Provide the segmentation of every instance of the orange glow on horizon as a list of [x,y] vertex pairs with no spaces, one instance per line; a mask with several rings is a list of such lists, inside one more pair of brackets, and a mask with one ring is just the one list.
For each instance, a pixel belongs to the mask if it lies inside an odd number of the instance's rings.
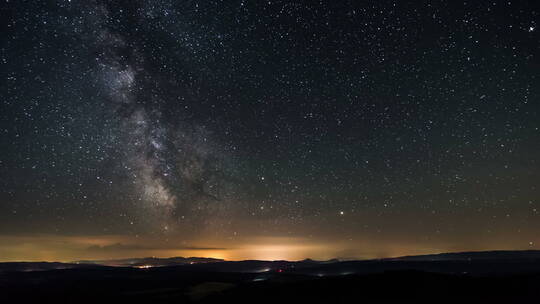
[[67,262],[85,260],[100,260],[151,257],[165,258],[178,256],[185,257],[200,257],[230,260],[302,260],[308,258],[319,260],[337,259],[370,259],[447,252],[509,249],[535,249],[522,245],[510,243],[502,246],[498,240],[475,245],[465,244],[461,246],[449,247],[442,242],[438,244],[407,241],[393,241],[373,239],[358,240],[354,242],[340,242],[290,237],[252,237],[234,241],[209,239],[193,242],[196,246],[185,247],[175,246],[173,242],[163,243],[151,237],[143,237],[137,238],[116,235],[104,236],[72,236],[36,235],[34,236],[0,236],[0,261],[54,261]]

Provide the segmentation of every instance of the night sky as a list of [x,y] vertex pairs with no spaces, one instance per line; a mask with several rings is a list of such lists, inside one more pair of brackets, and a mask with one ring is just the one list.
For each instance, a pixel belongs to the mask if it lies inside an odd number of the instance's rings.
[[11,1],[1,3],[0,204],[0,260],[68,260],[152,256],[203,256],[233,259],[369,258],[452,251],[506,249],[540,249],[540,3],[536,1],[224,1],[101,1],[97,0]]

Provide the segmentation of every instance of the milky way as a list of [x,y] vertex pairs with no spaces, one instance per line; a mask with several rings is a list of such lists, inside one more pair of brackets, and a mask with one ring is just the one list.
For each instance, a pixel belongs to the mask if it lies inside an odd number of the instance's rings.
[[[211,216],[211,211],[215,209],[212,205],[228,205],[225,192],[230,184],[225,163],[229,161],[225,150],[219,148],[212,141],[212,137],[202,126],[177,123],[183,120],[183,112],[178,113],[174,118],[176,123],[171,123],[162,113],[167,98],[175,98],[160,93],[146,94],[145,90],[160,89],[161,84],[145,67],[145,58],[138,49],[137,42],[132,42],[120,33],[115,32],[108,24],[110,16],[109,8],[104,4],[89,2],[84,10],[94,12],[89,16],[84,16],[83,22],[88,23],[87,29],[80,34],[95,46],[98,88],[105,92],[111,111],[117,116],[120,129],[117,135],[125,145],[122,152],[125,156],[124,168],[131,177],[134,191],[138,192],[139,200],[145,212],[149,212],[159,215],[157,219],[164,230],[168,230],[182,220],[193,217],[195,213],[204,216]],[[149,17],[144,8],[139,8],[140,18],[144,20]]]

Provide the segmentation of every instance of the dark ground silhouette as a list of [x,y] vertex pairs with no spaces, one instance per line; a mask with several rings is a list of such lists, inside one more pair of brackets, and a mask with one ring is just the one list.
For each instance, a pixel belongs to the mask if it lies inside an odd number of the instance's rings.
[[320,262],[308,260],[296,262],[274,261],[213,262],[144,268],[126,267],[115,267],[87,264],[38,263],[0,263],[0,288],[2,303],[323,303],[536,303],[540,297],[540,259],[537,251],[522,252],[458,254],[365,261],[336,261]]

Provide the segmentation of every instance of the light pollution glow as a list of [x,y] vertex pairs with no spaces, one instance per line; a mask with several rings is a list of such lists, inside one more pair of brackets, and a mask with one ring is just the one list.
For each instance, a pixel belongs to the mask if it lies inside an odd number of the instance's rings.
[[[213,239],[195,242],[196,246],[175,246],[170,243],[158,243],[151,237],[130,238],[119,235],[95,236],[75,236],[33,235],[31,236],[0,236],[0,261],[57,261],[66,262],[89,259],[97,260],[142,257],[171,257],[175,256],[192,257],[208,257],[229,260],[243,260],[247,259],[266,260],[301,260],[307,258],[325,260],[334,258],[349,259],[365,259],[380,258],[454,251],[494,250],[503,249],[530,249],[530,244],[518,244],[513,240],[502,246],[500,241],[495,238],[480,243],[450,247],[445,241],[441,241],[436,247],[433,242],[428,243],[405,241],[394,241],[370,239],[357,240],[353,243],[290,237],[257,237],[247,238],[240,241],[220,241]],[[203,244],[222,245],[208,247]]]

